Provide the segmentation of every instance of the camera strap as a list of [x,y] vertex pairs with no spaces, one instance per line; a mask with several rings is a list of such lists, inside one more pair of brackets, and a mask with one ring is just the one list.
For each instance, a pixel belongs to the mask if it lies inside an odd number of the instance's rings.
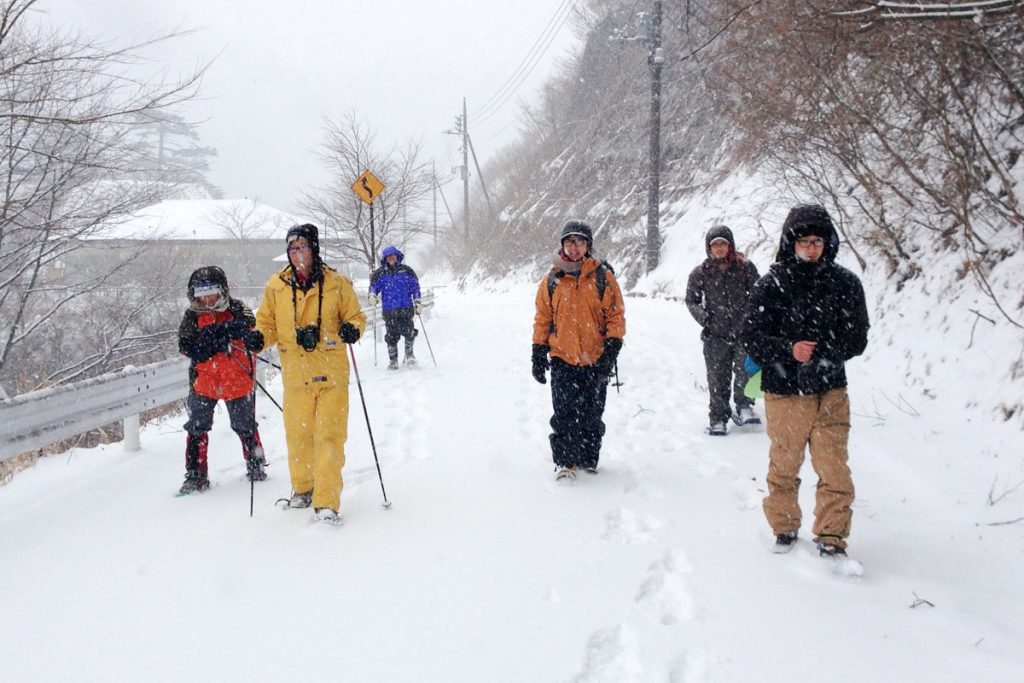
[[[316,322],[317,330],[321,330],[322,318],[322,309],[324,282],[324,276],[321,274],[318,284],[317,324]],[[295,274],[293,269],[291,281],[291,285],[293,297],[293,310],[295,327],[299,329],[299,324],[297,304],[297,291]]]

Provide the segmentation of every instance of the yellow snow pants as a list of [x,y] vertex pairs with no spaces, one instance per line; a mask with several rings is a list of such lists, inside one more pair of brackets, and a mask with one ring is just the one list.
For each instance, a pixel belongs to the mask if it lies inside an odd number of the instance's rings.
[[818,477],[813,533],[816,539],[844,548],[850,531],[854,488],[848,464],[848,439],[850,427],[850,407],[846,387],[809,395],[781,395],[766,393],[764,402],[767,422],[767,434],[770,440],[769,467],[767,478],[768,494],[763,501],[763,510],[774,534],[798,530],[801,524],[801,511],[798,503],[799,475],[805,456],[805,448],[809,447],[812,466]]
[[343,485],[342,470],[345,463],[344,445],[347,437],[348,405],[348,390],[347,383],[319,388],[305,387],[285,387],[283,408],[290,476],[293,491],[297,493],[313,492],[312,504],[314,508],[330,508],[338,512]]

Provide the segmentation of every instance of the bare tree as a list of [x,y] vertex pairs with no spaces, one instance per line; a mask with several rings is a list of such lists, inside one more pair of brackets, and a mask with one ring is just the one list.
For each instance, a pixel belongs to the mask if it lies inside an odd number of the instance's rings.
[[[321,224],[328,239],[347,257],[374,267],[382,245],[393,243],[402,248],[414,235],[427,233],[430,228],[416,217],[423,201],[429,196],[433,183],[429,165],[421,161],[419,144],[411,141],[401,147],[395,145],[385,150],[378,148],[374,131],[352,111],[339,121],[326,121],[326,138],[322,146],[322,157],[328,167],[330,180],[327,184],[305,193],[300,204],[301,208]],[[370,170],[384,183],[386,188],[374,205],[375,211],[372,242],[368,211],[365,204],[350,190],[352,183],[366,170]]]
[[169,34],[144,43],[114,47],[32,25],[28,16],[36,0],[8,0],[0,5],[0,270],[0,380],[28,388],[62,374],[58,367],[76,364],[78,359],[54,355],[42,361],[44,333],[56,323],[74,328],[75,303],[108,284],[133,255],[111,256],[108,269],[97,275],[77,273],[66,267],[69,256],[120,218],[162,197],[170,187],[167,182],[139,175],[134,131],[141,117],[154,116],[195,96],[204,68],[199,68],[183,79],[142,82],[135,74],[144,49],[156,42],[172,40],[177,34]]

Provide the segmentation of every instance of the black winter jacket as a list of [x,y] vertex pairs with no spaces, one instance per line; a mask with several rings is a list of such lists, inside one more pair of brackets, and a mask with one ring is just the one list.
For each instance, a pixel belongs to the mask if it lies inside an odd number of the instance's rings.
[[[753,264],[736,255],[732,232],[726,226],[717,226],[709,231],[704,240],[708,258],[693,270],[688,278],[685,301],[690,314],[703,329],[701,337],[705,339],[711,336],[733,343],[738,342],[746,314],[750,294],[758,278],[758,272]],[[727,268],[722,269],[710,255],[710,242],[719,237],[727,239],[730,245]]]
[[[747,353],[762,366],[762,387],[765,392],[784,395],[813,394],[847,386],[844,363],[866,350],[869,321],[864,292],[860,281],[854,273],[834,263],[840,240],[834,232],[826,237],[826,247],[821,259],[815,263],[800,262],[795,257],[791,235],[784,231],[776,261],[754,287],[751,298],[749,315],[744,324],[741,337]],[[791,354],[794,343],[802,340],[816,341],[817,345],[810,361],[801,365]]]

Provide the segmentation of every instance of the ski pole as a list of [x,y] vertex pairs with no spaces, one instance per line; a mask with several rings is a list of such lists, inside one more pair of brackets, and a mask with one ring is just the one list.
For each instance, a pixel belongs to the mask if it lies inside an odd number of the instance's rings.
[[376,303],[372,303],[372,325],[373,329],[374,363],[374,367],[377,367],[378,363],[378,349],[376,315],[376,311],[377,307]]
[[616,394],[620,393],[619,387],[623,386],[623,384],[619,378],[619,373],[617,363],[617,358],[614,364],[614,374],[615,380],[612,385],[616,388]]
[[250,394],[252,405],[252,411],[253,433],[250,444],[248,445],[250,464],[249,462],[250,478],[250,517],[253,517],[254,501],[254,487],[255,477],[251,475],[254,471],[252,467],[252,459],[256,457],[255,448],[256,440],[255,436],[256,430],[256,368],[255,355],[251,352],[247,351],[249,357],[251,370],[251,378],[253,382],[253,387]]
[[418,313],[416,314],[420,321],[421,326],[423,330],[426,342],[435,367],[437,367],[436,358],[435,358],[430,344],[428,335],[421,315]]
[[[276,407],[283,413],[283,408],[278,403],[269,393],[262,384],[255,379],[255,373],[253,369],[253,378],[254,386],[259,388]],[[229,355],[239,366],[241,369],[241,365],[234,357]],[[279,368],[281,368],[275,364],[271,363],[268,361],[264,361]],[[264,360],[257,355],[256,358]]]
[[254,356],[258,360],[279,370],[282,370],[282,367],[278,364],[272,362],[258,355]]
[[367,409],[356,362],[353,347],[349,345],[350,355],[357,382],[359,392],[368,430],[369,437],[384,500],[382,506],[386,509],[390,508],[392,504],[388,500],[383,482],[381,470],[373,436]]

